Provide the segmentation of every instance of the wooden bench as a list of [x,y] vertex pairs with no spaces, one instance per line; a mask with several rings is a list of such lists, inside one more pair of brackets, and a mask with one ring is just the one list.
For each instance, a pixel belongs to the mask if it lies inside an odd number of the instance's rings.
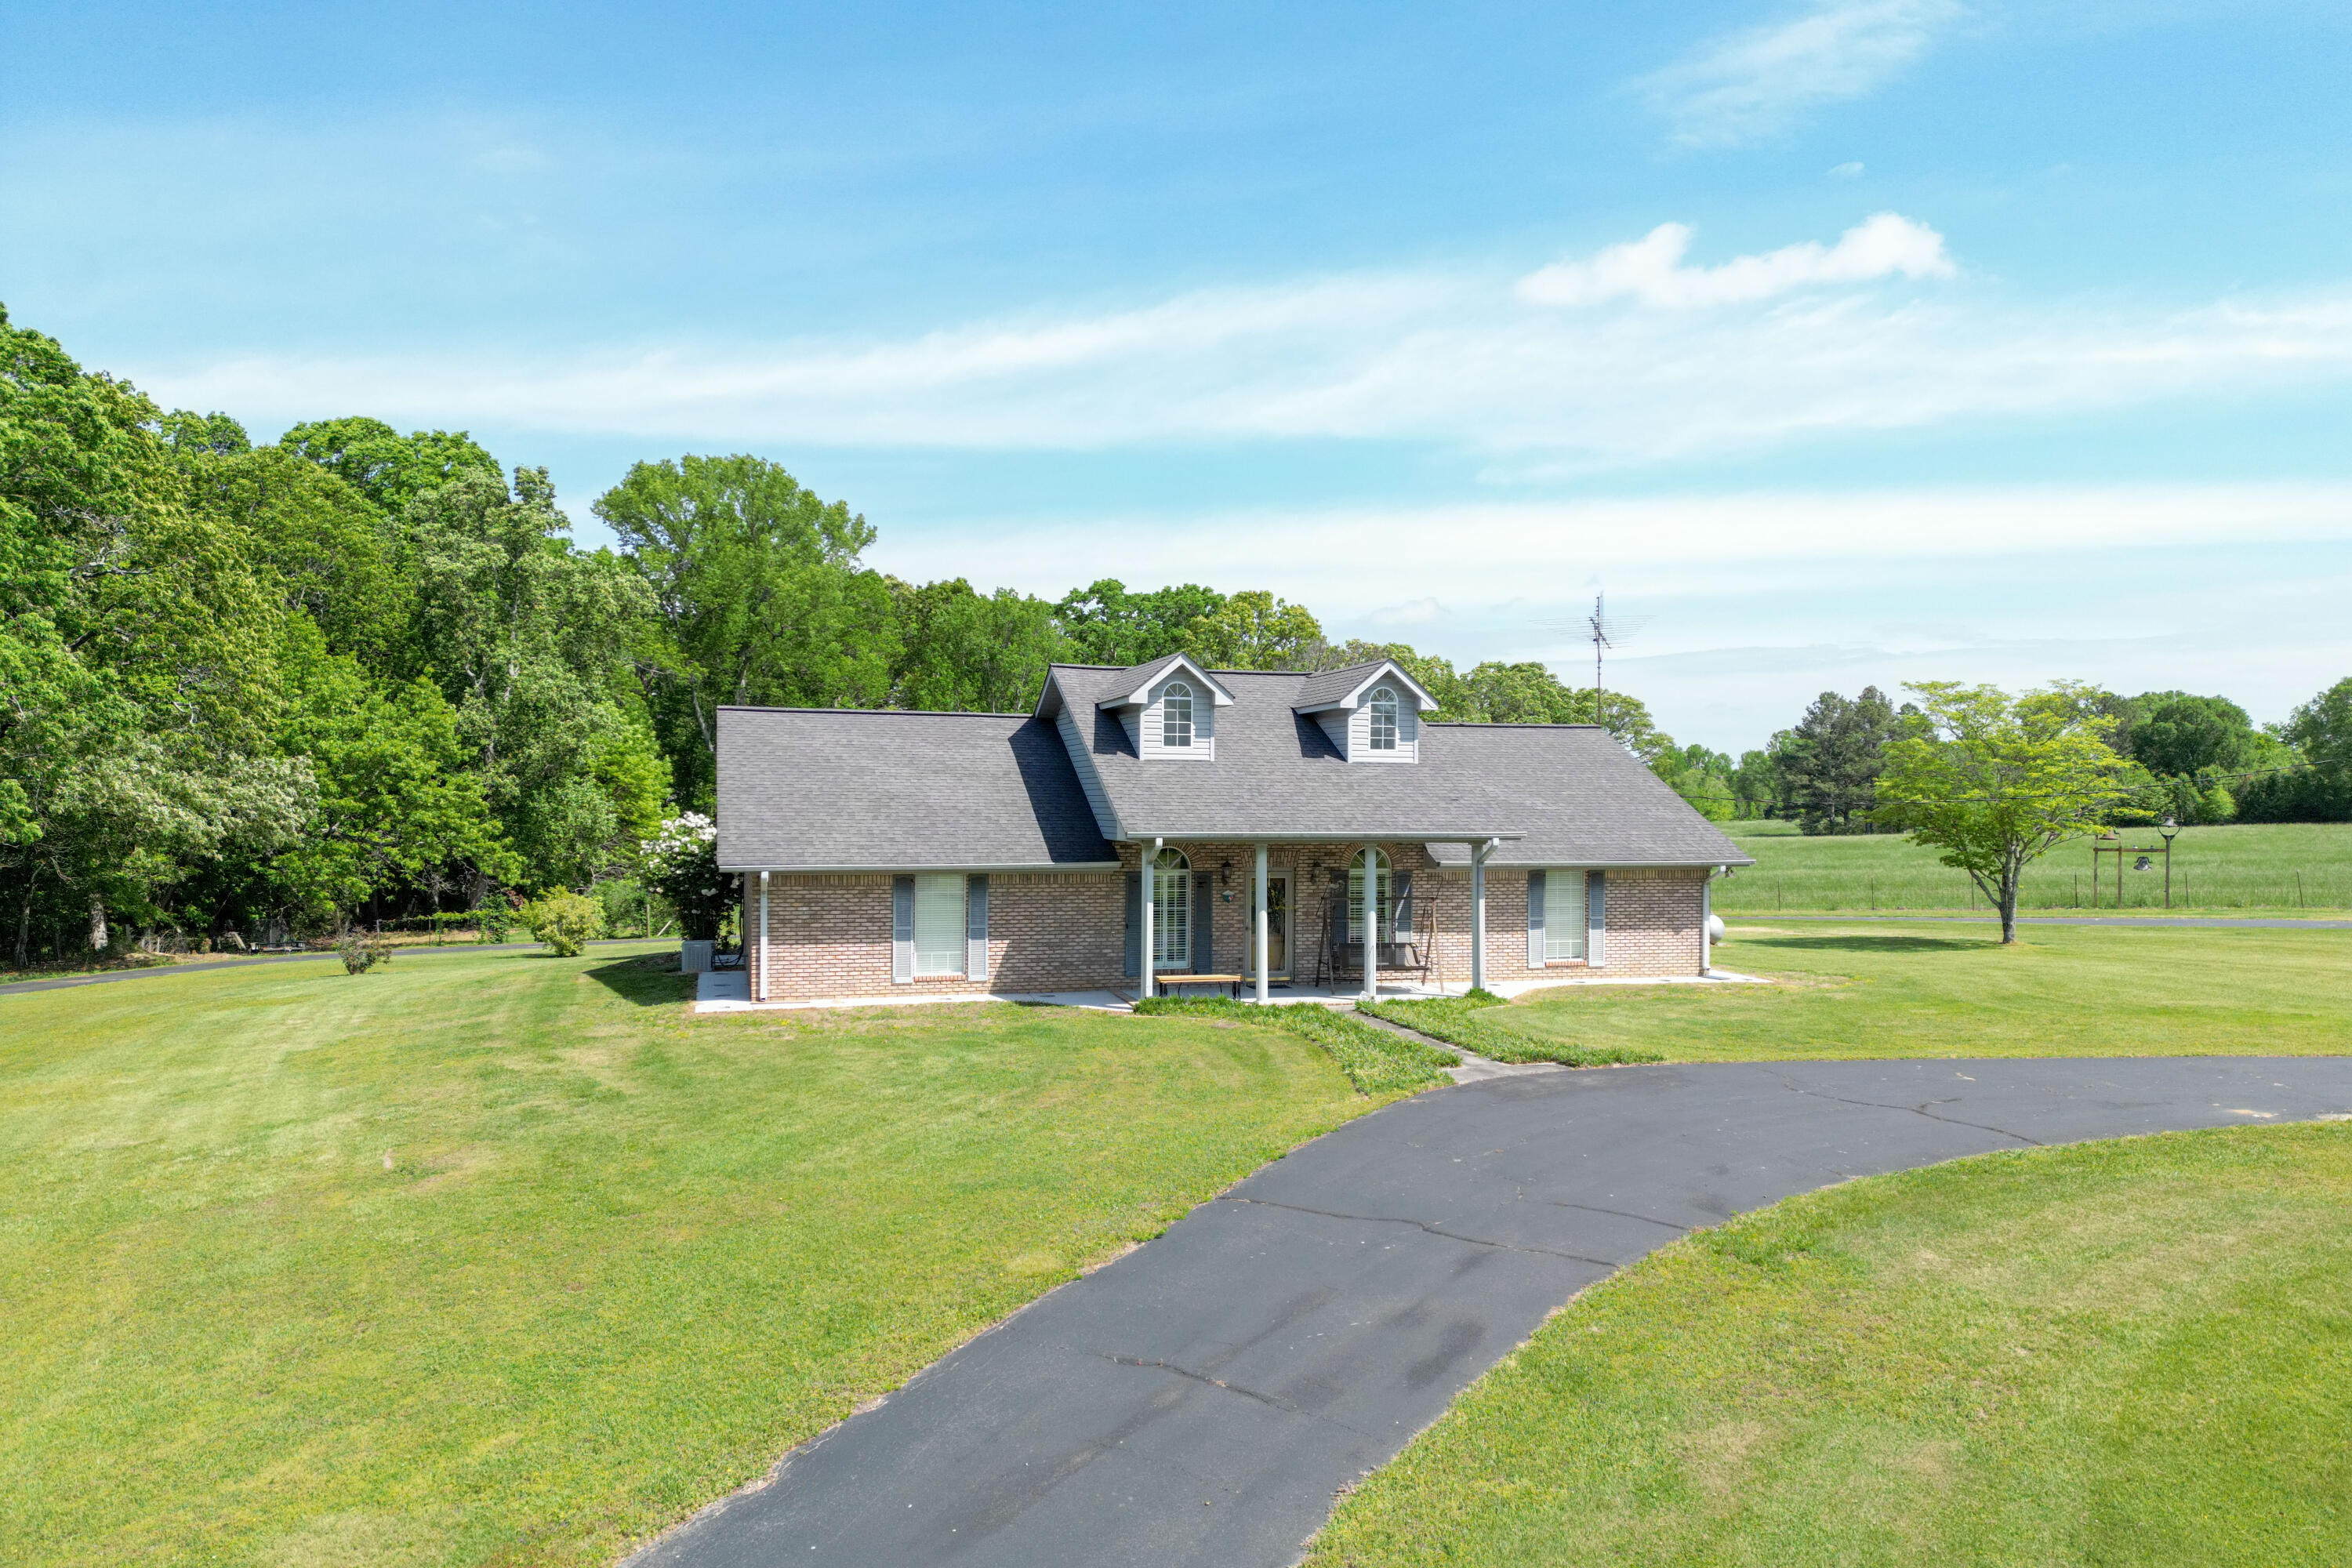
[[1227,987],[1229,995],[1238,998],[1240,987],[1250,977],[1235,973],[1160,973],[1154,976],[1157,986],[1171,991],[1180,986],[1193,985],[1222,985]]

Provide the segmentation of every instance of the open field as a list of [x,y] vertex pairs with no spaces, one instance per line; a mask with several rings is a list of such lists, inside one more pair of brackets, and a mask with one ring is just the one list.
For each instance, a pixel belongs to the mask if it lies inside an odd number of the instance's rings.
[[1768,986],[1560,986],[1477,1013],[1479,1025],[1588,1052],[1625,1048],[1678,1060],[2036,1055],[2333,1054],[2352,1051],[2352,931],[2034,926],[2021,928],[2020,942],[2003,949],[1990,921],[1790,926],[1734,922],[1716,952],[1720,968],[1776,980]]
[[[1714,908],[1727,918],[1784,910],[1815,911],[1985,909],[1965,874],[1937,863],[1936,852],[1894,834],[1803,837],[1788,822],[1764,821],[1725,825],[1740,847],[1759,862],[1714,884]],[[2189,826],[2174,843],[2173,902],[2176,912],[2198,910],[2294,914],[2352,910],[2352,824]],[[2063,845],[2029,868],[2021,883],[2021,906],[2026,909],[2088,909],[2093,904],[2092,854],[2087,839]],[[2126,857],[2122,907],[2127,910],[2161,910],[2164,901],[2161,856],[2147,872],[2131,868],[2134,857]],[[2097,907],[2115,907],[2115,858],[2105,857]],[[2161,844],[2156,830],[2123,829],[2120,834],[2129,846]]]
[[679,977],[607,948],[580,959],[451,951],[347,978],[332,958],[0,998],[0,1561],[28,1563],[497,1564],[604,1563],[640,1536],[761,1473],[782,1452],[1020,1304],[1145,1236],[1267,1159],[1368,1108],[1321,1049],[1288,1033],[1204,1018],[1139,1018],[995,1005],[691,1019]]
[[1317,1568],[1624,1563],[1690,1565],[2119,1563],[2263,1567],[2352,1562],[2352,1309],[2342,1287],[2352,1268],[2352,1125],[2201,1131],[1984,1156],[1799,1197],[1680,1241],[1587,1292],[1464,1394],[1445,1416],[1342,1502],[1307,1560]]

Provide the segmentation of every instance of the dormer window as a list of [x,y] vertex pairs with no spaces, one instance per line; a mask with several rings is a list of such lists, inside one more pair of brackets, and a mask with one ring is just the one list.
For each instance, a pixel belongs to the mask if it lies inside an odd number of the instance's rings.
[[1163,694],[1162,745],[1168,749],[1191,749],[1193,738],[1193,698],[1190,685],[1179,680],[1169,685]]
[[1399,745],[1399,720],[1398,699],[1393,689],[1385,686],[1375,689],[1369,700],[1369,749],[1377,752],[1395,752]]

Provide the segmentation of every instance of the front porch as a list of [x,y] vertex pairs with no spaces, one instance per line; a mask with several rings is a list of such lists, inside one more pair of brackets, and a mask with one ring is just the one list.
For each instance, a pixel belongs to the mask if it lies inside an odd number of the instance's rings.
[[[1152,977],[1139,993],[1237,994],[1267,1004],[1459,995],[1487,979],[1484,860],[1497,839],[1464,840],[1468,864],[1449,874],[1431,857],[1427,839],[1295,838],[1286,840],[1156,837],[1118,846],[1129,875],[1126,967],[1130,978],[1142,973],[1141,953],[1150,954]],[[1196,977],[1227,977],[1223,989]],[[1372,974],[1365,973],[1369,934]]]

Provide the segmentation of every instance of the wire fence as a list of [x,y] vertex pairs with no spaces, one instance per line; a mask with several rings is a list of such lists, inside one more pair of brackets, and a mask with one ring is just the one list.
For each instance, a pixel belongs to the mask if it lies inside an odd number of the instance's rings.
[[[1942,868],[1860,871],[1844,868],[1780,868],[1759,866],[1716,883],[1712,905],[1718,912],[1748,914],[1781,910],[1990,910],[1989,902],[1966,874]],[[2170,908],[2342,910],[2352,906],[2352,865],[2336,863],[2284,871],[2269,868],[2185,865],[2177,861],[2171,871]],[[2021,879],[2021,909],[2161,910],[2167,904],[2161,858],[2145,871],[2126,865],[2119,888],[2112,861],[2095,880],[2091,868],[2035,865]]]

